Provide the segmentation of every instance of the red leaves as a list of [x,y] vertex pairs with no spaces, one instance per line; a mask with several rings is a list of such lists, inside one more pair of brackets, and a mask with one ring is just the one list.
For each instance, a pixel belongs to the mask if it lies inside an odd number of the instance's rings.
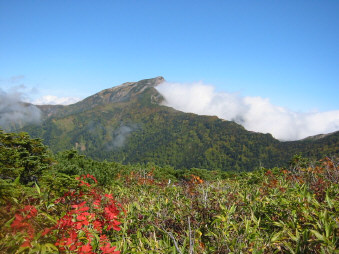
[[109,243],[108,243],[102,247],[100,247],[100,251],[101,249],[102,253],[106,253],[104,254],[109,253],[118,254],[121,252],[119,251],[113,251],[117,248],[115,246],[111,247]]
[[25,211],[29,213],[27,214],[26,218],[28,219],[36,216],[37,214],[37,210],[34,206],[26,205],[24,208]]
[[101,221],[97,220],[96,220],[92,222],[93,228],[100,233],[102,232],[102,229],[103,225]]
[[113,222],[112,223],[108,225],[107,230],[113,229],[117,231],[119,231],[122,229],[117,225],[120,225],[120,222],[115,221]]
[[80,186],[84,186],[84,185],[88,187],[91,187],[91,184],[88,183],[82,180],[82,179],[86,180],[84,179],[92,179],[96,184],[98,183],[96,178],[93,176],[89,174],[85,175],[83,175],[77,178],[76,179],[80,181]]
[[77,205],[71,205],[72,208],[77,209],[84,206],[86,203],[86,201],[83,201],[83,202]]
[[35,230],[32,224],[32,219],[37,216],[37,210],[34,206],[28,205],[27,205],[22,209],[18,210],[16,214],[15,215],[14,220],[11,225],[11,228],[14,234],[19,232],[25,235],[26,235],[25,239],[21,246],[22,247],[31,247],[30,243],[34,237]]
[[41,235],[44,236],[48,234],[51,230],[51,228],[45,228],[42,233]]
[[110,200],[113,200],[113,198],[112,194],[104,194],[104,196]]
[[30,245],[31,240],[28,236],[27,239],[26,237],[23,243],[20,247],[31,247],[31,243]]
[[88,253],[93,253],[92,251],[92,247],[89,243],[83,246],[79,249],[80,252],[78,253],[85,253],[83,254]]
[[78,194],[74,193],[70,193],[58,202],[67,202],[71,204],[71,208],[63,217],[59,219],[55,228],[58,230],[59,239],[56,244],[60,250],[67,250],[79,253],[93,253],[91,242],[95,239],[94,235],[98,235],[100,237],[99,248],[104,253],[121,253],[118,251],[114,251],[116,247],[111,247],[107,236],[102,233],[113,229],[114,230],[120,230],[120,223],[117,219],[120,213],[119,204],[116,204],[112,194],[101,194],[100,190],[94,188],[88,183],[81,179],[91,179],[96,183],[97,183],[96,179],[90,175],[86,175],[78,178],[80,182],[79,186],[86,186],[90,188]]
[[80,215],[79,215],[75,218],[79,221],[85,221],[86,220],[86,216],[82,214]]
[[109,253],[116,254],[120,254],[120,251],[113,251],[117,248],[114,246],[111,247],[111,244],[110,244],[108,239],[106,235],[101,235],[100,238],[101,245],[100,249],[104,254]]
[[94,208],[98,209],[100,207],[101,199],[97,199],[95,200],[94,200],[93,204]]
[[[120,230],[118,219],[122,210],[121,205],[116,203],[112,194],[103,194],[100,189],[94,187],[86,181],[97,183],[96,178],[88,174],[83,176],[79,177],[79,188],[65,193],[64,196],[55,201],[56,206],[60,207],[63,214],[52,227],[43,229],[41,233],[40,237],[44,237],[49,236],[50,239],[56,238],[55,246],[57,246],[60,252],[89,254],[92,253],[120,253],[120,251],[115,251],[116,247],[112,246],[108,238],[105,234],[112,230]],[[35,232],[34,227],[35,223],[34,219],[38,216],[38,211],[36,207],[30,205],[26,205],[21,209],[17,211],[11,224],[11,229],[14,234],[19,233],[24,236],[24,240],[20,247],[32,247],[31,243],[35,236]]]

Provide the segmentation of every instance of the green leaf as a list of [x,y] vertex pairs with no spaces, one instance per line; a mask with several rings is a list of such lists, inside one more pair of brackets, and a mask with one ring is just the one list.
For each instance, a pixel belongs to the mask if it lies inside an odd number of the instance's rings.
[[39,195],[41,195],[41,191],[39,186],[38,186],[36,182],[35,183],[35,187]]
[[236,206],[237,205],[233,204],[230,209],[229,212],[229,214],[235,213],[233,212],[236,210]]
[[45,245],[42,245],[41,248],[41,254],[43,254],[47,253],[47,249]]
[[29,250],[29,247],[20,247],[16,253],[22,253],[27,250]]
[[47,243],[43,245],[50,251],[55,250],[53,251],[58,251],[58,249],[55,245],[50,243]]
[[328,189],[326,192],[326,201],[331,209],[332,209],[334,204],[333,203],[331,199],[330,200],[328,193]]
[[19,185],[20,183],[20,175],[18,175],[14,181],[14,185]]
[[40,213],[45,216],[51,221],[54,223],[57,223],[57,220],[56,220],[52,217],[46,213],[42,213],[44,212]]
[[317,238],[317,239],[325,242],[326,241],[326,237],[319,233],[318,231],[314,230],[310,230]]
[[283,232],[281,231],[279,232],[278,232],[272,236],[271,241],[272,243],[277,242],[280,240],[281,240],[281,236]]

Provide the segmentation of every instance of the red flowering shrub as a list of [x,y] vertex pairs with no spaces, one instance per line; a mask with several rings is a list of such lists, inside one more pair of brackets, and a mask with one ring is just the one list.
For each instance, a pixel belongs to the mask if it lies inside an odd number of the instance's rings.
[[30,243],[31,241],[34,237],[35,230],[32,224],[32,221],[35,216],[37,216],[37,209],[33,206],[27,205],[22,209],[18,210],[18,211],[15,215],[15,217],[11,225],[11,227],[13,234],[20,233],[26,235],[25,239],[21,247],[30,247]]
[[[111,194],[104,194],[98,189],[92,186],[91,182],[97,183],[97,180],[91,175],[85,175],[78,178],[79,182],[79,188],[69,191],[62,197],[56,200],[55,203],[63,215],[57,220],[54,226],[42,230],[41,237],[48,236],[49,239],[56,239],[55,244],[61,253],[80,253],[84,254],[97,253],[120,253],[120,251],[115,251],[116,247],[111,245],[110,241],[107,235],[110,231],[114,230],[118,231],[120,230],[118,218],[122,210],[121,204],[117,204]],[[11,230],[14,235],[19,233],[24,236],[24,241],[20,247],[31,247],[32,240],[36,237],[34,225],[34,221],[39,214],[38,210],[33,206],[27,204],[24,208],[17,211],[11,224],[10,223]]]
[[97,253],[100,249],[102,253],[121,253],[118,251],[114,251],[116,247],[112,247],[106,235],[108,231],[113,230],[120,231],[120,223],[117,219],[121,211],[121,206],[114,201],[112,194],[106,194],[102,195],[101,192],[86,181],[90,179],[96,183],[98,182],[92,175],[84,175],[79,178],[80,186],[84,186],[87,188],[83,191],[73,191],[66,193],[64,197],[58,200],[57,203],[62,203],[70,205],[70,208],[65,215],[60,218],[53,229],[57,232],[58,239],[55,245],[57,246],[61,252],[66,251],[72,251],[76,253]]

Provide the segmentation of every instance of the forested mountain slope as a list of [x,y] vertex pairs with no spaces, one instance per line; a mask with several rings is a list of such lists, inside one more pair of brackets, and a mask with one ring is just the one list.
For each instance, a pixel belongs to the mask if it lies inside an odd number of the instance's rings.
[[54,106],[48,105],[40,106],[43,121],[41,125],[32,125],[23,127],[20,131],[26,131],[34,137],[42,138],[46,144],[54,151],[75,148],[84,154],[96,159],[114,160],[124,163],[145,163],[151,161],[162,166],[168,164],[178,168],[189,168],[193,167],[228,170],[251,170],[256,167],[262,166],[266,167],[279,166],[286,164],[294,154],[301,153],[307,156],[318,157],[339,153],[339,131],[323,138],[289,142],[281,142],[275,139],[271,135],[247,131],[241,126],[231,121],[227,121],[211,116],[202,116],[178,111],[172,108],[161,105],[163,98],[154,87],[165,80],[161,77],[156,78],[126,83],[119,86],[104,90],[75,104],[67,106]]

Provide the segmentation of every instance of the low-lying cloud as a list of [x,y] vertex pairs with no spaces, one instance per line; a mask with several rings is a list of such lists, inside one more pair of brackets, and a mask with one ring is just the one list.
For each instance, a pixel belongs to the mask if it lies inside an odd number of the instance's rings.
[[131,126],[123,125],[114,131],[114,137],[112,141],[113,147],[118,148],[123,147],[127,137],[128,137],[130,133],[134,131],[135,127],[136,126]]
[[0,89],[0,128],[8,131],[13,128],[17,128],[22,126],[26,124],[39,123],[41,114],[40,110],[36,106],[22,102],[22,95],[20,92],[13,90],[9,92],[6,92]]
[[165,100],[164,105],[169,106],[181,111],[194,113],[202,115],[215,115],[222,119],[235,121],[245,127],[247,130],[264,133],[271,133],[275,138],[287,141],[296,140],[319,134],[325,134],[339,130],[339,110],[324,112],[300,113],[294,112],[285,108],[274,105],[268,99],[259,97],[245,97],[234,93],[216,92],[213,86],[204,84],[201,82],[188,84],[164,82],[155,88],[164,96]]
[[127,124],[121,123],[121,125],[112,132],[112,140],[107,143],[106,144],[106,149],[109,150],[122,148],[125,144],[127,139],[132,133],[133,132],[139,129],[138,125],[136,124]]

